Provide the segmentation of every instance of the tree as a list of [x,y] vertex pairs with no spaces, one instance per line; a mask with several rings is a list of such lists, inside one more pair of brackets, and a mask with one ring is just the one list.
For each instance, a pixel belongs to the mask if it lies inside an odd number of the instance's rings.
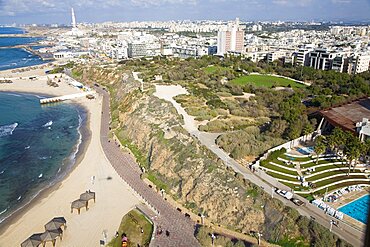
[[334,128],[334,129],[331,134],[328,138],[328,145],[332,151],[333,151],[337,154],[339,149],[346,143],[348,136],[341,128]]
[[303,133],[304,137],[304,141],[306,141],[306,139],[307,135],[313,132],[314,131],[314,127],[309,123],[308,123],[304,126]]
[[348,174],[346,175],[349,175],[351,166],[353,162],[354,160],[355,162],[355,166],[354,164],[353,170],[354,170],[357,164],[357,160],[359,159],[361,155],[364,150],[364,144],[356,137],[358,136],[351,135],[347,140],[344,150],[344,152],[347,158],[348,164]]
[[318,164],[318,160],[320,155],[324,153],[326,149],[326,146],[324,142],[324,137],[322,136],[318,136],[316,139],[316,143],[314,149],[317,156],[316,160],[316,164]]

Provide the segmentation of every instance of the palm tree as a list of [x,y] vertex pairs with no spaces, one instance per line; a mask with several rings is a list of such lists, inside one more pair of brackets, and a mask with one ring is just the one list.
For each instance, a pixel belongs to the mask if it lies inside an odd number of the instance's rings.
[[348,162],[348,168],[349,166],[348,174],[349,176],[351,166],[353,162],[354,160],[355,162],[355,163],[353,167],[353,171],[357,165],[357,162],[364,150],[365,150],[364,145],[357,137],[358,136],[350,135],[352,136],[347,139],[347,142],[345,147],[344,152],[347,158]]
[[314,127],[309,123],[305,125],[303,130],[304,140],[305,142],[306,140],[307,135],[313,132],[314,131]]
[[339,149],[346,143],[347,136],[345,132],[340,128],[338,128],[336,127],[332,132],[328,139],[328,144],[331,150],[335,152],[335,154],[337,154]]
[[314,149],[317,156],[316,160],[316,164],[318,164],[318,160],[320,155],[325,152],[326,148],[326,146],[323,140],[324,140],[324,137],[322,136],[318,136],[316,139],[316,143]]

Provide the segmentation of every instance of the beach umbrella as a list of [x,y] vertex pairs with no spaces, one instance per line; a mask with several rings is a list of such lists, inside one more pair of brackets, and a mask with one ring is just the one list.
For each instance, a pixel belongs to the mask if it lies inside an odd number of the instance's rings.
[[77,209],[78,210],[78,214],[80,214],[80,209],[84,207],[86,207],[86,210],[88,210],[88,206],[87,201],[80,199],[76,199],[78,200],[73,201],[71,205],[71,214],[73,211],[73,209]]
[[59,228],[59,229],[50,230],[46,231],[45,232],[40,235],[42,236],[40,236],[43,243],[43,246],[45,246],[45,243],[48,242],[52,242],[53,246],[55,246],[56,238],[59,237],[60,237],[61,240],[62,238],[63,231]]
[[95,192],[90,191],[86,191],[86,192],[80,195],[80,199],[83,200],[87,201],[88,202],[89,200],[94,199],[94,203],[95,201]]
[[41,237],[41,233],[37,233],[32,235],[22,243],[21,242],[21,247],[35,247],[39,246],[42,242]]
[[55,217],[46,224],[45,225],[45,230],[52,230],[60,228],[61,228],[63,225],[65,229],[66,225],[66,221],[64,217]]

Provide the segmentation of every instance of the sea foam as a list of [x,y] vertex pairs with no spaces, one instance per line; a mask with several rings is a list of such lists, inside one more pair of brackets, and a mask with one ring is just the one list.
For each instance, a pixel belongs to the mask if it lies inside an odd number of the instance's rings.
[[18,125],[18,123],[12,123],[14,124],[0,126],[0,137],[11,135],[12,135],[13,132]]

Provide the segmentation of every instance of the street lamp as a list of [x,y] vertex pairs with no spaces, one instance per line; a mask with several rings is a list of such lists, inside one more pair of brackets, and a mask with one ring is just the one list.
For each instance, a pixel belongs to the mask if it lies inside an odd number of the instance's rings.
[[258,245],[260,245],[260,239],[262,235],[260,232],[257,232],[258,241]]
[[274,192],[274,187],[272,185],[271,190],[271,198],[273,198]]
[[330,230],[329,228],[330,232],[332,232],[332,228],[334,221],[332,220],[330,220]]
[[214,246],[214,241],[216,238],[216,237],[213,232],[211,236],[212,240],[212,246]]
[[204,225],[204,221],[205,215],[203,214],[201,214],[200,218],[201,216],[201,224]]

